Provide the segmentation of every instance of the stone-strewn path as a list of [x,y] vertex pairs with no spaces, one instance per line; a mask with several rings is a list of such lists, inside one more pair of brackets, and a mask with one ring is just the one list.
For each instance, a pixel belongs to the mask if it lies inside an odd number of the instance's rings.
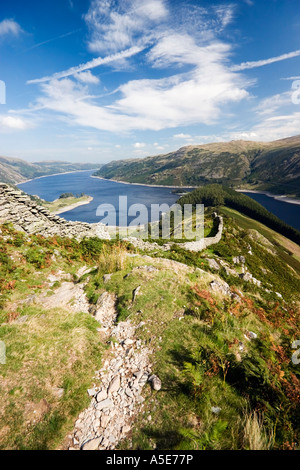
[[95,376],[94,387],[88,392],[91,397],[91,402],[89,407],[81,413],[77,419],[69,448],[76,450],[113,450],[121,440],[127,437],[131,429],[131,425],[135,416],[143,407],[144,399],[141,394],[144,386],[150,380],[154,389],[159,389],[157,377],[151,375],[151,366],[149,358],[152,351],[146,346],[142,345],[141,341],[136,338],[136,330],[144,324],[140,324],[136,327],[129,321],[116,323],[115,297],[111,294],[105,292],[98,301],[97,311],[93,313],[102,326],[101,330],[106,339],[112,338],[110,355],[105,361],[102,369],[96,372]]

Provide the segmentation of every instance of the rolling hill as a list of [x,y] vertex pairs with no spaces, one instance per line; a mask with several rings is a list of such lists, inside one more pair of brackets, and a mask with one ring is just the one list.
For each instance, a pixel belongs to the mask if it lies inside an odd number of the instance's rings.
[[73,171],[94,169],[96,164],[89,164],[54,161],[45,161],[33,163],[28,162],[21,159],[12,158],[0,156],[0,181],[6,183],[10,183],[14,184],[21,183],[27,180],[42,176],[45,176],[53,174]]
[[277,193],[300,196],[300,135],[290,138],[269,142],[237,141],[188,146],[167,154],[148,157],[141,159],[131,159],[112,162],[103,166],[95,175],[101,177],[134,183],[140,183],[158,185],[191,186],[197,186],[209,183],[225,183],[236,188],[267,190]]

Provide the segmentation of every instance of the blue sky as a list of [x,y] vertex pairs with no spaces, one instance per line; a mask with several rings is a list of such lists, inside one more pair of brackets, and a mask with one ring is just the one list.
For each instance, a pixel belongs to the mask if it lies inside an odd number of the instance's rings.
[[245,0],[223,1],[142,0],[12,0],[0,3],[0,79],[6,84],[6,103],[0,105],[0,154],[25,159],[29,161],[60,160],[103,163],[122,158],[133,158],[170,152],[186,145],[243,139],[247,140],[268,141],[300,134],[300,0]]

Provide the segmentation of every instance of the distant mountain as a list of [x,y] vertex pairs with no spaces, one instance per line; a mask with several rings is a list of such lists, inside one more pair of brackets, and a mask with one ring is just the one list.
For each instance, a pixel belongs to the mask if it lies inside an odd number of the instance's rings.
[[24,161],[25,160],[0,156],[0,182],[16,184],[26,181],[26,180],[58,173],[68,172],[82,170],[90,170],[96,167],[95,162],[94,164],[86,163],[77,163],[54,161],[47,161],[32,163]]
[[114,161],[103,166],[95,175],[110,179],[136,183],[182,186],[197,186],[209,183],[224,183],[237,188],[239,187],[273,191],[273,193],[281,193],[300,196],[300,135],[293,137],[271,142],[235,141],[183,147],[176,151],[163,155],[159,155],[145,158]]

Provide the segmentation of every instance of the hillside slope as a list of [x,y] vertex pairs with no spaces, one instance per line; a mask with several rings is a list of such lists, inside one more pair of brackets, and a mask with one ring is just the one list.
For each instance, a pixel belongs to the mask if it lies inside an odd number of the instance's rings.
[[95,164],[89,164],[54,161],[47,161],[32,163],[19,159],[0,156],[0,182],[16,184],[21,183],[29,179],[60,173],[82,170],[89,170],[95,168]]
[[237,187],[244,187],[269,190],[275,193],[282,193],[300,196],[300,135],[290,138],[284,139],[268,143],[247,141],[237,141],[182,147],[178,151],[151,157],[118,161],[114,161],[103,166],[95,175],[106,178],[137,183],[183,186],[196,186],[208,183],[221,182]]
[[[222,206],[218,210],[224,218],[224,232],[220,242],[199,253],[190,253],[175,245],[166,252],[156,246],[146,252],[125,241],[111,241],[94,238],[79,240],[55,235],[47,238],[18,231],[9,224],[0,225],[0,341],[6,345],[6,362],[0,361],[0,449],[119,449],[142,450],[299,449],[299,426],[300,368],[292,359],[296,352],[292,345],[299,337],[300,247],[262,224],[230,208]],[[205,214],[205,229],[213,231],[212,215],[217,208],[209,207]]]

